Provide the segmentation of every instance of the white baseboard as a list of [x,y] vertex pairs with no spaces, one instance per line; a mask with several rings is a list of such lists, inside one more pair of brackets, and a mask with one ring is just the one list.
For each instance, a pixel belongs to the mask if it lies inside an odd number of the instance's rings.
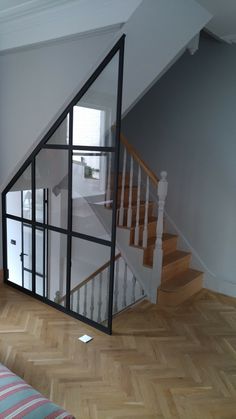
[[204,276],[204,287],[212,291],[226,295],[232,297],[236,297],[236,283],[233,283],[220,278],[214,277],[211,276],[206,273]]

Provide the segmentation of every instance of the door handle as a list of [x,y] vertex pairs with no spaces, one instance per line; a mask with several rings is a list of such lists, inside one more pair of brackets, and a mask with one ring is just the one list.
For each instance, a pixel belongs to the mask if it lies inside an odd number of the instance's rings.
[[22,253],[19,255],[20,257],[21,262],[23,262],[23,260],[24,256],[28,256],[28,254],[24,253]]

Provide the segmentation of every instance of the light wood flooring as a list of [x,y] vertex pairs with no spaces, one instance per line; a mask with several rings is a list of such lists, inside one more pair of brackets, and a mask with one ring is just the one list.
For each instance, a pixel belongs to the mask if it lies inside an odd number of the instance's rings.
[[[159,418],[208,419],[236,419],[236,300],[203,290],[189,301],[178,308],[163,309],[144,301],[114,319],[114,336],[108,336],[93,329],[80,322],[6,286],[0,285],[0,361],[14,371],[46,396],[67,409],[79,419],[155,419]],[[78,337],[85,333],[92,335],[95,339],[87,345],[78,341]]]

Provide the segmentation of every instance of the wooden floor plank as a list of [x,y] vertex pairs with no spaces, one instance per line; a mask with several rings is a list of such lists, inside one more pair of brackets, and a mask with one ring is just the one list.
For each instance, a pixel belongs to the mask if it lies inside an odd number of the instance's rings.
[[[163,308],[143,301],[114,319],[114,335],[108,336],[9,287],[0,285],[0,361],[22,377],[43,394],[70,411],[79,419],[173,419],[231,419],[236,418],[236,300],[204,290],[178,308]],[[86,345],[77,340],[84,333],[92,335],[95,339]]]

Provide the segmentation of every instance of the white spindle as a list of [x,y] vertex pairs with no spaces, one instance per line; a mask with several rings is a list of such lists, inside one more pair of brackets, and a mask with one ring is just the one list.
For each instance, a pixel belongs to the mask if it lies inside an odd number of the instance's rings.
[[132,281],[132,303],[136,302],[135,301],[135,292],[136,284],[136,280],[135,276],[133,276]]
[[71,304],[71,309],[73,312],[74,302],[74,293],[72,293],[71,295],[71,299],[70,306]]
[[126,164],[127,152],[125,147],[124,149],[123,164],[122,179],[122,183],[121,196],[119,212],[119,225],[123,226],[124,222],[124,195],[125,191],[126,175]]
[[148,238],[148,223],[149,205],[149,176],[147,176],[146,187],[146,191],[145,208],[145,215],[144,222],[143,239],[143,247],[147,248]]
[[86,318],[87,314],[87,282],[84,286],[84,309],[83,314]]
[[95,278],[92,278],[91,291],[91,300],[90,313],[90,317],[93,321],[94,307],[94,290],[95,282]]
[[144,291],[142,286],[140,282],[139,283],[140,291],[140,295],[144,295]]
[[[161,283],[162,267],[163,257],[162,240],[163,230],[164,212],[165,202],[167,194],[168,187],[167,176],[167,172],[163,171],[161,174],[161,178],[158,184],[158,192],[157,190],[158,198],[158,216],[156,234],[156,239],[154,255],[154,266],[153,266],[155,274],[155,283],[158,287]],[[156,299],[156,285],[153,290],[153,303]]]
[[113,311],[114,313],[118,312],[118,301],[119,287],[119,263],[120,259],[119,257],[116,261],[115,268],[114,289],[114,304]]
[[111,203],[111,176],[112,162],[112,158],[111,154],[113,153],[108,153],[108,172],[107,185],[106,202],[106,206],[109,207],[110,207]]
[[129,188],[129,204],[128,208],[127,225],[129,227],[131,227],[132,223],[132,207],[133,189],[133,158],[131,155],[130,164],[130,171]]
[[98,323],[101,323],[101,318],[102,302],[102,285],[103,275],[102,271],[99,275],[99,287],[98,304],[98,317],[97,319]]
[[139,243],[139,234],[140,228],[139,224],[140,214],[140,205],[141,187],[141,169],[139,165],[138,172],[138,182],[137,199],[136,217],[135,238],[134,241],[135,245],[138,245]]
[[127,306],[127,264],[128,263],[124,262],[124,276],[123,293],[123,301],[122,306],[125,307]]
[[106,288],[107,291],[106,300],[105,317],[104,321],[105,320],[108,320],[108,316],[109,304],[109,293],[110,277],[110,269],[107,269],[106,272],[107,273],[106,278],[106,283],[107,281]]
[[77,312],[79,315],[80,309],[80,289],[78,289],[77,294]]

